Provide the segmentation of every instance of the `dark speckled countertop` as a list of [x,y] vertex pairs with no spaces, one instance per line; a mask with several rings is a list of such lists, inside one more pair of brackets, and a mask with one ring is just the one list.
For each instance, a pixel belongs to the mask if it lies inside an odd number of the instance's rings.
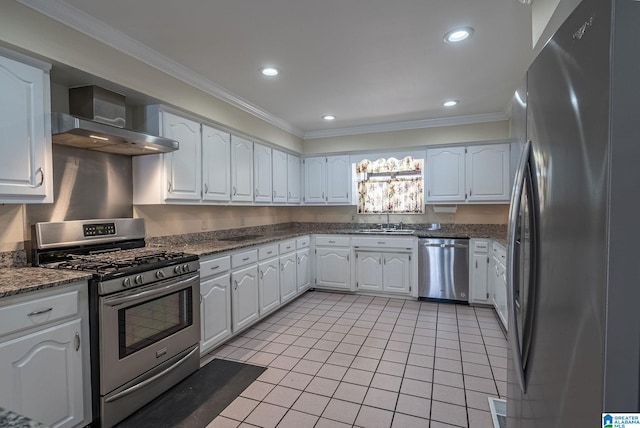
[[[175,251],[180,251],[205,256],[283,240],[311,234],[357,234],[357,230],[370,227],[373,225],[353,223],[291,223],[293,224],[244,228],[212,232],[207,232],[151,238],[147,240],[149,246],[165,247]],[[506,225],[462,225],[448,224],[443,226],[438,230],[427,230],[425,225],[405,225],[405,228],[416,230],[412,235],[401,235],[399,236],[436,237],[487,238],[504,242],[506,231]],[[229,241],[225,238],[258,235],[257,237],[241,241]]]
[[[355,234],[358,229],[374,227],[370,224],[354,223],[287,223],[283,224],[234,229],[160,237],[151,237],[147,239],[147,246],[167,248],[172,250],[205,256],[312,234]],[[15,264],[0,265],[0,283],[0,298],[63,285],[79,280],[88,280],[92,275],[75,271],[17,266]],[[406,224],[405,228],[415,230],[414,234],[407,236],[428,237],[492,238],[505,245],[506,225],[475,224],[471,225],[443,224],[440,230],[426,230],[427,225],[416,225]],[[228,241],[224,239],[247,235],[260,235],[254,238],[240,241]],[[11,260],[21,259],[11,255]]]
[[59,270],[35,267],[20,267],[18,268],[0,268],[0,298],[23,293],[64,285],[80,280],[88,280],[92,275],[75,271]]
[[6,410],[0,407],[0,427],[13,428],[45,428],[46,426],[42,424],[20,415],[8,410]]

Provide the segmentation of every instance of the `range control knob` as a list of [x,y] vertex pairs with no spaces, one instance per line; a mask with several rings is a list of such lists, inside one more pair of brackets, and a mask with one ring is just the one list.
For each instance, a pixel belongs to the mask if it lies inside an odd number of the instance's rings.
[[127,278],[124,278],[122,286],[125,287],[130,287],[131,285],[131,280],[128,276]]
[[139,285],[143,284],[144,280],[143,275],[139,274],[141,275],[137,275],[134,280],[135,284]]
[[155,273],[156,278],[161,279],[165,277],[165,275],[163,271],[159,270]]
[[182,273],[182,267],[180,266],[175,266],[174,271],[174,273],[178,274]]
[[182,267],[182,272],[189,272],[190,268],[188,264],[184,264]]

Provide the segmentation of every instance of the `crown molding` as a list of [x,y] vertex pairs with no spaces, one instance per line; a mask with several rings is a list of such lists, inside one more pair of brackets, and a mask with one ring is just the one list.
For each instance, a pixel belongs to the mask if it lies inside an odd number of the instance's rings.
[[298,137],[302,138],[305,133],[285,120],[275,116],[242,98],[233,94],[209,79],[205,78],[192,70],[165,56],[134,39],[61,0],[17,0],[18,2],[107,45],[144,63],[232,105],[266,122]]
[[327,138],[363,134],[388,132],[437,127],[501,121],[508,120],[510,116],[505,112],[498,112],[493,113],[453,117],[448,118],[428,119],[411,121],[386,123],[334,129],[310,131],[304,133],[304,139]]

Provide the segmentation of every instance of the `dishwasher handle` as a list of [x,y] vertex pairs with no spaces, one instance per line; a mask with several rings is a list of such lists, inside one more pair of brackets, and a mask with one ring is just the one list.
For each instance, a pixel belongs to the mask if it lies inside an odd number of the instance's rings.
[[469,246],[465,244],[449,244],[429,243],[421,243],[420,246],[428,247],[447,248],[468,248]]

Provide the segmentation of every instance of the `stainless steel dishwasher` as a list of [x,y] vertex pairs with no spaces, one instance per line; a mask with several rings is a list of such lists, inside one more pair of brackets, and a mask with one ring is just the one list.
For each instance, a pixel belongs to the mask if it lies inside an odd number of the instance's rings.
[[461,239],[423,238],[419,240],[419,258],[418,262],[419,276],[419,298],[441,299],[468,302],[469,284],[469,239]]

